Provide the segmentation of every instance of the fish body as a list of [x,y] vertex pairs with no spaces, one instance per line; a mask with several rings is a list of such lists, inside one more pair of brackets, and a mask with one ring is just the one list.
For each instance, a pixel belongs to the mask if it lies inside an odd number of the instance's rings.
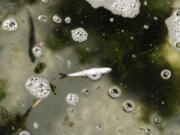
[[102,75],[109,73],[113,70],[112,69],[108,67],[105,67],[101,68],[93,68],[85,70],[84,70],[77,72],[68,74],[58,73],[62,76],[60,78],[62,79],[66,77],[87,77],[92,80],[96,80],[100,79]]

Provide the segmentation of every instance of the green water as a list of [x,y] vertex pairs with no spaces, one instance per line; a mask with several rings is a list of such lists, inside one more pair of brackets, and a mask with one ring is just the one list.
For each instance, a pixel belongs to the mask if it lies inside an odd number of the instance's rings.
[[[19,25],[18,30],[11,32],[0,30],[0,113],[0,135],[18,135],[21,130],[27,130],[33,135],[72,135],[81,134],[88,135],[95,134],[108,135],[112,134],[127,135],[144,135],[148,134],[159,135],[176,135],[180,134],[179,123],[179,103],[180,96],[179,92],[180,84],[180,65],[179,63],[180,53],[171,46],[165,21],[172,13],[175,7],[178,8],[178,1],[168,0],[147,0],[148,5],[144,5],[144,0],[141,0],[141,10],[138,16],[132,19],[125,18],[115,15],[103,8],[93,9],[91,5],[84,0],[52,0],[46,5],[40,1],[20,0],[16,1],[12,0],[1,0],[0,4],[0,18],[2,23],[5,18],[10,17],[15,17]],[[37,99],[28,93],[25,86],[28,77],[33,75],[43,77],[49,81],[53,90],[47,98],[42,100],[36,108],[30,108]],[[112,67],[112,73],[102,76],[100,80],[94,81],[87,78],[73,78],[59,79],[58,73],[71,73],[94,67],[106,67]],[[34,25],[34,31],[33,44],[38,44],[43,42],[42,50],[43,54],[32,63],[29,53],[30,31],[29,12],[32,17]],[[88,33],[88,38],[85,42],[79,43],[73,41],[71,35],[71,30],[78,27],[83,27]],[[78,95],[80,99],[79,105],[73,107],[66,102],[66,95],[70,93],[74,93]],[[121,91],[121,96],[115,99],[108,96],[108,90],[113,87],[118,87]],[[135,108],[132,113],[126,113],[123,109],[123,102],[128,101],[133,102]],[[162,79],[160,74],[163,69],[169,69],[172,73],[172,77],[167,80]],[[52,21],[53,14],[58,14],[62,19],[62,23],[57,24]],[[48,20],[44,23],[38,21],[38,16],[44,14]],[[71,23],[67,24],[63,21],[66,16],[71,16]],[[36,130],[32,125],[35,121],[40,125]],[[159,125],[153,121],[156,117],[161,119]],[[88,94],[83,93],[84,88],[88,90]],[[144,29],[144,25],[148,25],[150,29]],[[113,17],[114,19],[113,23],[108,20]],[[157,21],[154,17],[158,17]]]

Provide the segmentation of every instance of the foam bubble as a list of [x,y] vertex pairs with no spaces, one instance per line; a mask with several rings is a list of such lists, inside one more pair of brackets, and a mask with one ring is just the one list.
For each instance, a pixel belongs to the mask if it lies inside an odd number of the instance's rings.
[[123,109],[124,111],[129,113],[133,111],[134,109],[134,105],[131,101],[127,101],[123,103]]
[[68,17],[66,17],[64,21],[66,21],[64,22],[68,24],[71,23],[71,19],[68,15]]
[[113,98],[116,98],[120,96],[121,92],[119,88],[115,87],[111,88],[108,90],[108,92],[109,96]]
[[51,90],[49,82],[45,79],[44,78],[31,76],[31,77],[28,78],[26,83],[25,86],[27,91],[32,95],[38,98],[45,98],[50,94],[50,90]]
[[39,128],[39,124],[36,122],[34,122],[33,125],[34,129],[38,129]]
[[87,2],[91,4],[91,6],[95,8],[102,7],[103,7],[110,11],[114,14],[117,15],[121,15],[123,17],[133,18],[137,16],[138,15],[140,11],[140,7],[141,5],[139,0],[86,0]]
[[67,95],[66,98],[66,102],[69,104],[74,106],[78,104],[79,102],[79,96],[75,94],[71,93]]
[[162,79],[165,79],[166,80],[170,78],[171,76],[171,71],[169,69],[165,69],[161,71],[161,75]]
[[35,57],[41,57],[42,55],[42,51],[41,47],[37,46],[34,46],[32,49],[32,53],[33,53]]
[[43,23],[45,23],[47,19],[48,18],[44,15],[39,15],[38,18],[39,21]]
[[23,130],[18,134],[21,135],[31,135],[28,131],[24,130]]
[[56,13],[53,17],[53,22],[57,23],[61,23],[62,21],[62,20]]
[[47,5],[49,2],[49,0],[41,0],[43,4]]
[[172,15],[168,18],[167,18],[165,22],[168,29],[169,35],[172,42],[173,47],[177,50],[180,51],[180,9],[178,9],[174,11]]
[[79,43],[86,41],[88,37],[88,33],[82,28],[77,28],[73,30],[71,30],[72,39],[77,42],[81,42]]
[[11,18],[4,20],[2,24],[2,29],[6,31],[16,31],[18,28],[18,24],[15,18],[11,17]]

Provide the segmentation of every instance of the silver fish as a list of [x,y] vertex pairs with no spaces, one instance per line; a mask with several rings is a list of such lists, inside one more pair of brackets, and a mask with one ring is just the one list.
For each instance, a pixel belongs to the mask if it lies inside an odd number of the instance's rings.
[[113,70],[112,69],[108,67],[105,67],[101,68],[94,68],[88,69],[73,73],[68,74],[60,73],[59,72],[60,78],[61,79],[68,77],[87,77],[92,80],[96,80],[100,79],[102,75],[109,73]]

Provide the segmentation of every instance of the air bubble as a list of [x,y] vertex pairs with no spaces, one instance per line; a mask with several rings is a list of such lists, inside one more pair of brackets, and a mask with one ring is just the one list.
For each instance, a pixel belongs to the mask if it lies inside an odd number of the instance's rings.
[[32,49],[32,53],[33,53],[36,58],[37,56],[37,58],[42,56],[42,51],[41,47],[37,46],[34,46]]
[[89,93],[88,89],[83,89],[82,92],[84,95],[88,95]]
[[134,105],[131,101],[127,101],[123,103],[123,109],[124,111],[129,113],[133,111],[134,109]]
[[79,102],[79,96],[75,94],[71,93],[67,95],[66,98],[66,102],[71,105],[76,106]]
[[165,79],[166,80],[170,78],[171,76],[171,71],[167,69],[165,69],[161,71],[161,75],[162,79]]
[[23,130],[18,134],[21,135],[31,135],[28,131],[24,130]]
[[73,30],[71,30],[72,39],[77,42],[81,42],[79,43],[86,41],[88,37],[88,33],[82,28],[77,28]]
[[45,23],[47,19],[45,15],[39,15],[38,18],[39,21],[43,23]]
[[62,21],[62,20],[56,13],[53,17],[53,21],[56,23],[61,23]]
[[64,22],[68,24],[71,23],[71,18],[70,17],[66,17],[64,21],[66,21]]
[[121,94],[121,92],[119,88],[115,87],[114,88],[110,88],[108,91],[109,96],[113,98],[116,98],[120,96]]
[[11,18],[4,20],[2,24],[2,29],[5,31],[16,31],[18,28],[18,24],[16,20],[16,19],[11,17]]
[[176,16],[180,17],[180,10],[179,8],[176,12]]
[[[49,96],[51,88],[50,89],[50,85],[49,82],[45,79],[44,78],[31,76],[31,77],[28,78],[26,83],[25,86],[27,91],[32,95],[38,98],[45,98]],[[28,85],[31,84],[33,85]]]

